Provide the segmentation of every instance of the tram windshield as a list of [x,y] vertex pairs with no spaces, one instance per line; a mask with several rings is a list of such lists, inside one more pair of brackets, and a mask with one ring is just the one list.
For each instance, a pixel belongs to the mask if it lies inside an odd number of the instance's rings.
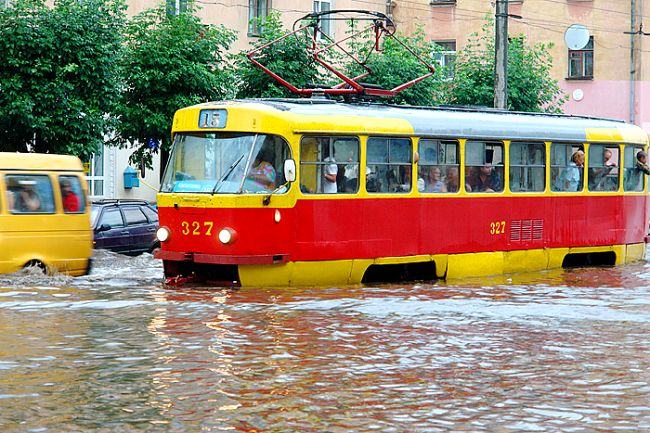
[[175,138],[161,188],[161,192],[175,192],[225,194],[240,193],[267,193],[272,192],[285,183],[283,172],[284,161],[290,157],[288,144],[278,136],[259,134],[227,133],[178,133]]

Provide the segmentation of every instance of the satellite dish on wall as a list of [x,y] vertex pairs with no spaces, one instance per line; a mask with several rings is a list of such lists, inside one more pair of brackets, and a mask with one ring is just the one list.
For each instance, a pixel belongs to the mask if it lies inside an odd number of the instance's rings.
[[584,48],[588,43],[590,38],[590,34],[588,29],[584,25],[578,24],[572,24],[565,32],[564,38],[567,46],[570,50],[580,50]]

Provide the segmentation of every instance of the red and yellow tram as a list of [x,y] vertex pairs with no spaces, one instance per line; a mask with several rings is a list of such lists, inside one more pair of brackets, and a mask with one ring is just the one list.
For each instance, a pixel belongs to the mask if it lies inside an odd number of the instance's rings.
[[648,147],[647,134],[638,127],[611,120],[556,115],[515,113],[490,110],[409,107],[364,103],[349,104],[316,99],[231,101],[202,104],[177,111],[172,128],[174,144],[158,198],[161,249],[155,255],[163,260],[166,277],[186,276],[247,286],[328,285],[408,278],[421,279],[454,278],[538,270],[578,264],[619,264],[644,258],[647,229],[646,180],[636,161]]

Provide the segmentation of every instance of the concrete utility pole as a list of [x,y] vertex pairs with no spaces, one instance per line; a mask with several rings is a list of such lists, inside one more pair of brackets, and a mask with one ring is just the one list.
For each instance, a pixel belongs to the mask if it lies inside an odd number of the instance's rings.
[[630,85],[629,108],[629,122],[633,124],[635,123],[636,95],[636,68],[637,64],[636,59],[636,42],[637,34],[636,29],[637,25],[636,8],[636,0],[631,0],[631,24],[630,33],[631,37],[630,62]]
[[508,93],[507,84],[508,41],[508,0],[496,0],[496,7],[495,36],[495,71],[494,94],[494,108],[507,109],[507,97]]

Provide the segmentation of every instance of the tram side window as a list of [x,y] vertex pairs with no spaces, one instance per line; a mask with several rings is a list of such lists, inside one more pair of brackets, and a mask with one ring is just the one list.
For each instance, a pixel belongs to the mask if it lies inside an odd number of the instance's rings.
[[378,138],[369,138],[367,142],[367,162],[366,191],[373,193],[407,193],[411,191],[412,177],[412,144],[410,139],[406,138]]
[[355,137],[314,136],[301,139],[300,185],[302,193],[316,194],[357,193],[359,186],[359,140]]
[[543,192],[545,188],[545,145],[542,143],[526,143],[512,142],[510,145],[510,169],[509,174],[510,180],[510,190],[514,192]]
[[458,155],[459,149],[458,142],[453,140],[443,140],[421,139],[419,143],[419,148],[420,158],[418,170],[418,189],[420,192],[447,193],[459,192],[459,160]]
[[551,148],[551,187],[552,191],[561,192],[574,192],[583,190],[583,180],[584,152],[581,145],[562,144],[558,143],[552,143]]
[[502,192],[504,183],[503,178],[504,173],[503,158],[503,143],[476,141],[467,141],[465,147],[466,187],[468,192],[481,192],[485,193]]
[[589,150],[588,177],[588,183],[589,191],[617,191],[619,184],[619,149],[617,145],[599,145],[591,144]]
[[643,191],[645,186],[645,176],[643,171],[637,167],[637,154],[644,150],[640,147],[626,146],[624,150],[624,191]]
[[6,175],[5,180],[7,187],[7,201],[9,211],[14,214],[50,214],[55,212],[53,189],[50,178],[46,175]]

